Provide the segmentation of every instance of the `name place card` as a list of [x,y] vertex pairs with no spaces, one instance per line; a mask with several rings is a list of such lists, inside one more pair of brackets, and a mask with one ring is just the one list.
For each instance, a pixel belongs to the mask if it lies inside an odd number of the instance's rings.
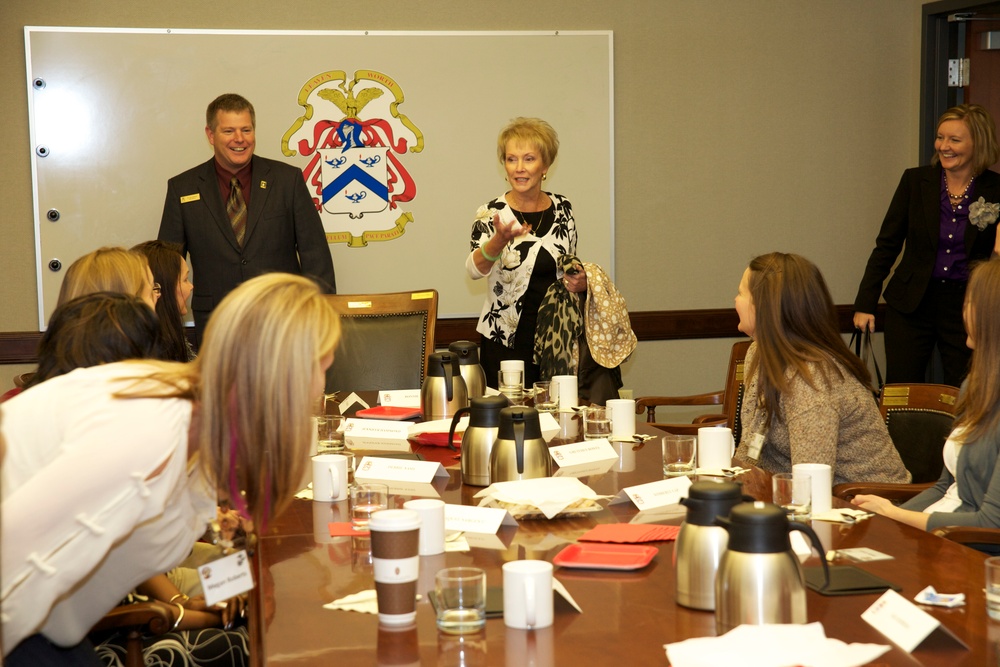
[[377,438],[395,438],[406,439],[408,434],[410,424],[405,422],[386,420],[355,418],[349,418],[345,421],[344,432],[345,436]]
[[436,462],[407,459],[387,458],[366,456],[356,465],[355,479],[364,479],[419,483],[430,483],[436,476],[448,476],[449,474],[440,463]]
[[618,455],[607,439],[594,439],[549,448],[550,457],[561,467],[566,467],[590,464],[601,461],[618,460]]
[[450,504],[445,504],[445,527],[447,531],[460,531],[466,533],[478,533],[495,534],[502,525],[518,526],[517,522],[508,511],[500,508],[491,508]]
[[410,445],[408,441],[404,439],[394,439],[363,437],[355,437],[345,436],[345,444],[348,449],[355,450],[375,450],[397,452],[410,452]]
[[658,481],[624,488],[608,504],[617,504],[631,500],[640,511],[658,508],[679,503],[680,499],[686,497],[691,481],[687,476],[679,476]]
[[553,473],[552,477],[556,478],[563,477],[575,477],[577,478],[601,475],[609,471],[616,463],[617,460],[605,460],[592,463],[568,466],[561,467]]
[[379,392],[379,401],[382,406],[389,406],[419,408],[421,407],[420,389],[413,389],[411,390],[384,390]]
[[366,409],[370,407],[369,404],[362,399],[355,392],[351,392],[349,395],[339,402],[339,407],[341,414],[345,414],[350,408],[356,404],[358,405],[360,409]]
[[241,550],[198,567],[198,575],[202,585],[206,605],[211,606],[239,595],[254,588],[254,581],[250,571],[246,550]]
[[916,648],[928,637],[936,632],[968,649],[968,646],[935,618],[892,590],[888,590],[862,614],[862,619],[906,651],[911,652]]

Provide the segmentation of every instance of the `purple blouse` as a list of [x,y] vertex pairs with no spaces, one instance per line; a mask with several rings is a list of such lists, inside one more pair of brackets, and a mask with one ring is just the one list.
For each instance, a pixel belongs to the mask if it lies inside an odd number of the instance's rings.
[[950,200],[944,170],[942,170],[942,179],[940,205],[940,229],[936,260],[931,279],[955,281],[967,281],[969,277],[968,264],[964,241],[965,231],[969,224],[968,211],[969,202],[974,201],[975,181],[971,183],[959,205],[953,210]]

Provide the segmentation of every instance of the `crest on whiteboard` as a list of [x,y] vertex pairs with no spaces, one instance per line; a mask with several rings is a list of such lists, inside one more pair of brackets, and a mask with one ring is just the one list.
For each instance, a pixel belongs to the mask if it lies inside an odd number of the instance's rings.
[[374,241],[389,241],[401,236],[414,215],[400,206],[415,199],[417,188],[404,163],[407,158],[423,150],[423,134],[399,108],[404,102],[403,91],[392,78],[371,70],[357,70],[350,79],[344,71],[326,71],[309,79],[299,92],[298,103],[304,110],[282,137],[282,153],[290,158],[299,155],[310,159],[302,172],[323,221],[329,243],[346,243],[351,247],[363,247]]

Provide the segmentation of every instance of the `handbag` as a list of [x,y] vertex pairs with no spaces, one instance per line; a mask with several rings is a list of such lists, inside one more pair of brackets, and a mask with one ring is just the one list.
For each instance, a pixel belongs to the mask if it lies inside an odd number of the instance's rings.
[[869,359],[874,368],[877,387],[870,387],[877,404],[885,383],[875,355],[872,347],[870,330],[862,331],[855,329],[851,337],[848,347],[853,349],[856,355],[862,359],[863,363],[867,366],[869,365]]

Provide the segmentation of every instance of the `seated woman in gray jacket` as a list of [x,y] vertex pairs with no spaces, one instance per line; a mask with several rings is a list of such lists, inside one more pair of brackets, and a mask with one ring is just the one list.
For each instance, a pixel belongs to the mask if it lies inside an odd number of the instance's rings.
[[972,350],[971,367],[957,403],[954,429],[943,447],[944,468],[937,484],[898,507],[886,499],[872,495],[857,495],[852,502],[864,509],[921,529],[931,530],[948,525],[1000,528],[1000,475],[997,465],[1000,448],[1000,384],[996,380],[996,368],[1000,367],[1000,258],[995,257],[974,268],[967,289],[963,311],[968,347]]

